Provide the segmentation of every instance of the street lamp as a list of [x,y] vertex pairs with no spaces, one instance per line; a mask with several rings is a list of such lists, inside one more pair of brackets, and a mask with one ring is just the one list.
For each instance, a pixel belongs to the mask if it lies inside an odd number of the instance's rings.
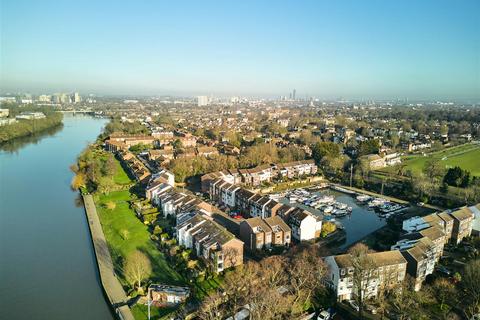
[[150,307],[153,303],[153,299],[151,302],[150,299],[150,288],[148,288],[147,295],[147,299],[148,315],[148,320],[150,320]]

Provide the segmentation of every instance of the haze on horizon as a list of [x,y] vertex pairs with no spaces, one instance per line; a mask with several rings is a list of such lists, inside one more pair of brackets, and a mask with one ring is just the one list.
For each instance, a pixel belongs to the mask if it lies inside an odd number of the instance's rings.
[[306,95],[324,98],[413,98],[480,99],[480,1],[326,1],[255,2],[199,1],[164,2],[150,1],[46,1],[1,0],[0,91],[56,92],[77,90],[84,93],[117,94],[149,94],[194,95],[198,94],[275,96],[286,95],[295,87],[300,98]]

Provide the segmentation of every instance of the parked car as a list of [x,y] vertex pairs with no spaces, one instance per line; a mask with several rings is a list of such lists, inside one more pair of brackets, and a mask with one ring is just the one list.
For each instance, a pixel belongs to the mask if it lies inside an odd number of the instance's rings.
[[436,268],[437,271],[448,276],[449,276],[453,273],[450,270],[445,267],[441,265],[438,265]]
[[331,318],[331,317],[330,313],[326,310],[321,310],[323,311],[320,311],[317,317],[317,320],[330,320]]

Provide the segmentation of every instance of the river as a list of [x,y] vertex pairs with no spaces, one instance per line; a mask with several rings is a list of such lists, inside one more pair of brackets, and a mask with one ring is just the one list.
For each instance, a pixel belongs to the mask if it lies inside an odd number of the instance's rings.
[[69,188],[72,177],[69,167],[89,141],[93,141],[105,125],[106,120],[83,116],[66,115],[62,127],[0,147],[0,319],[93,319],[114,319],[102,293],[88,227],[83,207],[78,206],[78,194]]

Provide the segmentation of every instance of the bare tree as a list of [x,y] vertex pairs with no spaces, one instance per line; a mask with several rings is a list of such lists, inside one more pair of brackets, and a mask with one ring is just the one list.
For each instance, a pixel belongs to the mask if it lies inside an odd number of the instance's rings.
[[397,290],[393,291],[393,295],[391,300],[391,304],[392,308],[398,316],[397,320],[405,320],[410,319],[412,309],[417,309],[417,302],[414,294],[412,289],[413,285],[413,281],[411,278],[407,278],[401,285]]
[[369,293],[368,289],[376,277],[375,272],[376,266],[369,254],[370,250],[367,246],[361,243],[359,243],[349,249],[353,271],[352,279],[353,281],[354,298],[359,307],[359,317],[362,318],[364,309],[366,304],[365,301],[368,297]]
[[150,260],[145,254],[137,250],[127,256],[124,269],[125,276],[127,280],[133,286],[137,285],[138,288],[141,288],[142,281],[146,279],[152,272],[152,268]]
[[220,320],[225,317],[225,313],[222,307],[223,299],[220,293],[215,293],[208,296],[203,302],[199,310],[198,315],[200,319],[205,320]]
[[461,285],[464,290],[465,294],[465,300],[464,312],[467,318],[471,318],[475,314],[480,313],[480,259],[476,259],[468,263],[465,267],[462,277]]
[[262,260],[260,264],[260,270],[262,278],[265,280],[269,288],[278,288],[285,285],[287,281],[286,266],[286,261],[284,257],[280,256],[272,256]]
[[261,279],[259,276],[259,265],[255,262],[249,262],[240,266],[233,272],[226,275],[223,288],[228,302],[224,307],[227,309],[228,314],[235,314],[241,306],[249,302],[250,297],[257,287]]
[[233,247],[228,247],[223,250],[224,259],[225,263],[225,267],[233,267],[237,265],[239,258],[239,250]]
[[316,290],[322,286],[322,279],[323,279],[327,269],[323,261],[319,256],[316,248],[313,247],[305,249],[298,253],[294,253],[290,261],[289,276],[289,286],[291,287],[294,298],[292,307],[295,308],[303,305],[309,300]]
[[443,311],[445,304],[446,301],[451,299],[455,297],[456,293],[454,284],[449,281],[450,280],[443,278],[441,278],[436,280],[433,284],[432,289],[433,292],[435,297],[440,304],[440,310],[442,310]]

